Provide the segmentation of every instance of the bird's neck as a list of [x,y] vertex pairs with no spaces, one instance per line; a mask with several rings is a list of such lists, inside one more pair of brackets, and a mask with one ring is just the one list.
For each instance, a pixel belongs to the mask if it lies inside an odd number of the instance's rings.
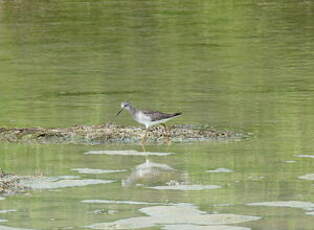
[[130,104],[128,109],[127,109],[131,114],[135,114],[137,110],[136,108],[131,105]]

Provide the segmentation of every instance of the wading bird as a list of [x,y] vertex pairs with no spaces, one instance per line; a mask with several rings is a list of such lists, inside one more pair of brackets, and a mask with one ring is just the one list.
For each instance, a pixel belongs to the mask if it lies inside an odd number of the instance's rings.
[[129,103],[127,102],[122,102],[121,105],[121,110],[115,115],[117,116],[125,109],[129,112],[134,120],[141,124],[145,125],[146,129],[144,140],[145,140],[148,128],[154,125],[161,124],[165,126],[164,123],[169,120],[179,116],[183,113],[175,113],[169,114],[156,111],[152,111],[144,110],[137,109]]

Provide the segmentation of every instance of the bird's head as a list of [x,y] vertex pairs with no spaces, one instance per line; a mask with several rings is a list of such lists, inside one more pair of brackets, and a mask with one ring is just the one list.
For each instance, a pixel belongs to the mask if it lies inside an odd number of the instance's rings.
[[122,102],[121,104],[121,108],[124,109],[129,109],[130,107],[130,103],[128,102]]
[[127,102],[122,102],[121,105],[121,110],[115,115],[117,116],[124,110],[122,109],[126,109],[129,110],[131,106],[131,104]]

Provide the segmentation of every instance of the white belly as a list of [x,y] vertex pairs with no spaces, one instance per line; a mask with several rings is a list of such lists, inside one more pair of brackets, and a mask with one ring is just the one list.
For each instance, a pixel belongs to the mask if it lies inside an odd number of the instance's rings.
[[167,121],[171,119],[172,119],[172,117],[170,118],[165,119],[161,120],[151,121],[151,118],[143,113],[142,112],[138,112],[134,117],[134,118],[137,122],[142,124],[146,126],[146,128],[150,127],[151,126],[166,122]]
[[152,125],[151,122],[152,124],[150,117],[145,115],[144,113],[140,112],[136,113],[136,114],[134,118],[137,122],[142,124],[146,126],[146,128],[147,128]]

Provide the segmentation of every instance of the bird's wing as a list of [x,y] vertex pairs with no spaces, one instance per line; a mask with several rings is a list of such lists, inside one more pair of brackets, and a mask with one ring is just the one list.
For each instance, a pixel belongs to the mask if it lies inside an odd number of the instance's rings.
[[142,111],[143,113],[151,118],[151,121],[161,120],[173,117],[180,115],[182,114],[180,113],[169,114],[156,111],[150,111],[144,110],[146,111]]

